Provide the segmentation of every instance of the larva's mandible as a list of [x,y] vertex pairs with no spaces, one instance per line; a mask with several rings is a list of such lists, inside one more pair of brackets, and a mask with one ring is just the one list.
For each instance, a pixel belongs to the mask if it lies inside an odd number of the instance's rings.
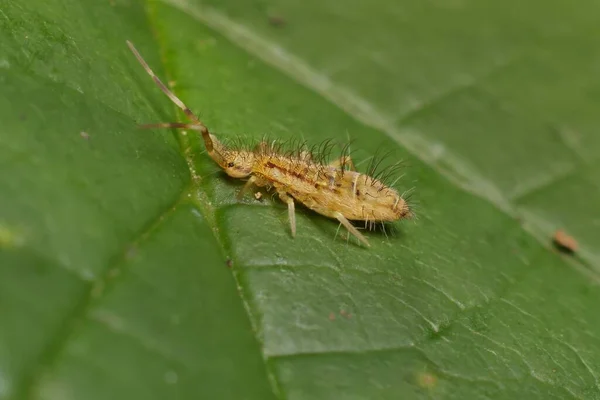
[[341,158],[332,163],[327,164],[319,160],[312,151],[283,152],[279,144],[265,141],[260,142],[253,149],[238,149],[227,146],[219,141],[187,106],[166,87],[150,68],[131,42],[127,41],[129,47],[140,63],[162,91],[185,113],[191,123],[164,123],[145,125],[145,127],[180,128],[199,131],[209,156],[232,178],[249,178],[237,196],[241,197],[254,186],[274,188],[281,200],[287,204],[292,237],[296,233],[295,210],[295,200],[321,215],[336,219],[353,235],[362,243],[369,247],[369,242],[349,221],[364,221],[366,226],[371,226],[377,222],[390,222],[411,216],[410,208],[404,198],[393,188],[372,174],[364,174],[356,171],[349,155],[343,152]]

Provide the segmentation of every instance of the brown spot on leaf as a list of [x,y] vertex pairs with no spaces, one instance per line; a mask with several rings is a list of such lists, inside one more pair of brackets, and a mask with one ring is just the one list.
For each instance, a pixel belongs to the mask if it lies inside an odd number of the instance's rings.
[[431,389],[435,387],[437,383],[437,377],[431,373],[429,372],[422,372],[417,375],[417,383],[420,387],[428,389]]
[[559,229],[554,233],[553,241],[556,247],[560,250],[564,252],[571,253],[576,252],[578,248],[578,244],[576,240],[565,232]]
[[268,21],[271,26],[278,27],[283,27],[286,25],[286,21],[285,18],[279,15],[272,15],[268,17]]

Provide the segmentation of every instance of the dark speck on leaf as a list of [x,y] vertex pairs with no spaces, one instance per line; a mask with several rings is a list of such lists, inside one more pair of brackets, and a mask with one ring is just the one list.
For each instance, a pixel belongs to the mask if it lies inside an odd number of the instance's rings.
[[286,21],[282,16],[272,15],[273,16],[269,16],[268,20],[270,25],[276,27],[282,27],[286,25]]

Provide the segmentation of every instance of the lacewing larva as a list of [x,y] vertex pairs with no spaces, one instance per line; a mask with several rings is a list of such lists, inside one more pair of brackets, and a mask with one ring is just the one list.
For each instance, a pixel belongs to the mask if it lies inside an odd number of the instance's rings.
[[288,214],[292,237],[296,234],[295,201],[320,214],[337,220],[353,235],[366,246],[370,246],[367,240],[350,221],[360,221],[372,228],[375,223],[384,223],[410,217],[412,213],[405,199],[392,186],[384,184],[381,173],[375,176],[376,162],[369,174],[357,172],[351,159],[345,148],[340,158],[332,163],[325,163],[324,150],[318,151],[299,148],[294,151],[282,151],[281,143],[262,141],[250,149],[236,149],[221,143],[186,105],[168,89],[154,73],[130,41],[126,43],[137,59],[156,84],[171,101],[181,109],[190,121],[189,123],[163,123],[143,125],[148,128],[179,128],[199,131],[201,135],[208,154],[231,178],[247,178],[247,182],[237,195],[239,199],[254,186],[274,188],[279,197],[288,207]]

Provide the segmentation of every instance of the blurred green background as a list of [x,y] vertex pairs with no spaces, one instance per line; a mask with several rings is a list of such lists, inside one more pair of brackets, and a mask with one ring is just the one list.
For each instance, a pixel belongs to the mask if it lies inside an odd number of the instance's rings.
[[[423,399],[600,399],[600,178],[600,2],[547,0],[493,2],[486,0],[212,1],[186,0],[0,0],[0,399]],[[407,160],[398,188],[414,190],[419,220],[397,223],[393,234],[367,233],[373,248],[367,250],[334,235],[338,224],[299,207],[297,239],[290,238],[285,204],[269,199],[234,199],[243,182],[227,179],[207,157],[196,137],[166,130],[138,130],[136,124],[182,120],[182,116],[151,81],[124,44],[131,39],[152,67],[219,137],[257,140],[265,134],[284,139],[353,141],[356,163],[382,149],[393,149],[395,159]],[[581,246],[575,255],[563,255],[552,248],[551,237],[558,227],[572,234]]]

